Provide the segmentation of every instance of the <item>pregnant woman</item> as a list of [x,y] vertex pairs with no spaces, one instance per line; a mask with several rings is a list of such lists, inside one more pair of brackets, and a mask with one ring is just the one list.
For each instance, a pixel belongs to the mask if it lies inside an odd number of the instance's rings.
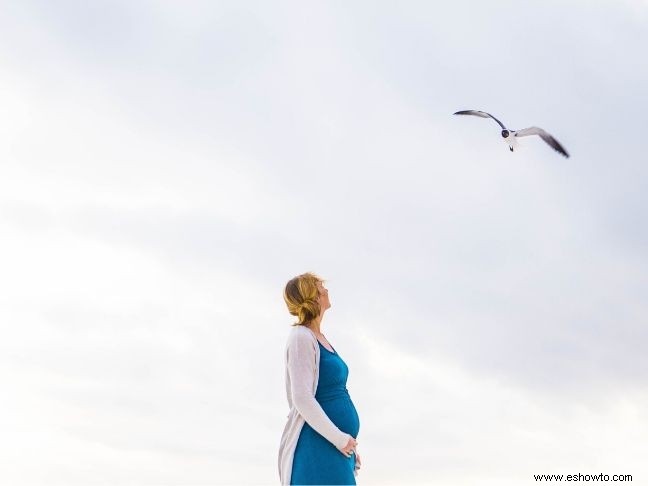
[[312,273],[306,273],[289,280],[284,291],[284,299],[291,314],[297,316],[298,320],[291,329],[286,347],[286,391],[290,410],[279,448],[279,472],[281,485],[356,485],[355,475],[362,464],[356,450],[360,424],[357,412],[346,388],[348,367],[320,330],[323,314],[330,306],[327,289],[323,285],[323,279]]

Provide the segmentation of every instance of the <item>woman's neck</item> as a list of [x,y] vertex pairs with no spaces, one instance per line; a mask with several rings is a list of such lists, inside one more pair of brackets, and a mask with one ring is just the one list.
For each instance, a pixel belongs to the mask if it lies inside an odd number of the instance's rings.
[[323,335],[320,330],[321,318],[317,320],[315,320],[310,322],[307,327],[317,335]]

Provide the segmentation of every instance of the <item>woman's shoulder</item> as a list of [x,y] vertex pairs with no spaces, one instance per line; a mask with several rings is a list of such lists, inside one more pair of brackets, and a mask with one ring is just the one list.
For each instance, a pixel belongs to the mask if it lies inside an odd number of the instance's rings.
[[302,325],[298,325],[293,327],[290,331],[288,338],[288,343],[303,343],[308,342],[315,343],[316,339],[313,333],[309,329]]

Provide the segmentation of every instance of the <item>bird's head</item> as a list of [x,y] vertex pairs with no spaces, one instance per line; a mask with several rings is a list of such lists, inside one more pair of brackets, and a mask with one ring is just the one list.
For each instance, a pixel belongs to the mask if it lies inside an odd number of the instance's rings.
[[504,129],[505,130],[502,130],[501,134],[503,138],[508,138],[508,137],[510,133],[508,130]]

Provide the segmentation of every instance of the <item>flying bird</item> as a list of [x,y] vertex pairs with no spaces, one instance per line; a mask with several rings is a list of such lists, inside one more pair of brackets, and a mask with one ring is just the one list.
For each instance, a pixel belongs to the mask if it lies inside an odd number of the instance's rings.
[[472,115],[484,118],[491,118],[497,122],[502,129],[501,134],[505,141],[508,145],[511,152],[518,146],[517,138],[532,135],[539,135],[542,139],[555,150],[564,156],[569,157],[567,152],[557,140],[543,129],[535,126],[516,131],[507,129],[502,122],[487,112],[474,110],[465,110],[454,113],[454,115]]

